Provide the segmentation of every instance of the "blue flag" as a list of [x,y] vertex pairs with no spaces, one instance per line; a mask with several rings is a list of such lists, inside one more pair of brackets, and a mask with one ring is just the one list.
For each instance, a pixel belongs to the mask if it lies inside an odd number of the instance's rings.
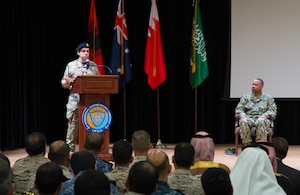
[[128,39],[128,35],[125,15],[123,1],[125,0],[119,0],[114,29],[113,41],[112,45],[112,49],[110,61],[110,65],[109,65],[112,71],[112,74],[119,75],[119,88],[121,88],[130,81],[133,77],[132,66],[131,62],[129,46]]

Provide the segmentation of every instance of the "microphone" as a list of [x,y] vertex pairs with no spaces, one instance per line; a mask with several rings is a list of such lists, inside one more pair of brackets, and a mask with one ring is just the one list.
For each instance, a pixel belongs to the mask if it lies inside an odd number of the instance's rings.
[[90,64],[89,63],[89,59],[86,59],[86,69],[88,69]]
[[108,66],[104,65],[97,65],[98,67],[102,67],[108,70],[109,74],[112,74],[113,73],[112,69]]

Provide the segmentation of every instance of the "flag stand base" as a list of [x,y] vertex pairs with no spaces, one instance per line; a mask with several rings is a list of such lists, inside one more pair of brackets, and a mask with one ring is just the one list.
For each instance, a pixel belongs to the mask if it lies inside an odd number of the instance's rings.
[[160,139],[159,138],[157,142],[154,146],[154,148],[162,149],[166,148],[166,145],[162,143]]

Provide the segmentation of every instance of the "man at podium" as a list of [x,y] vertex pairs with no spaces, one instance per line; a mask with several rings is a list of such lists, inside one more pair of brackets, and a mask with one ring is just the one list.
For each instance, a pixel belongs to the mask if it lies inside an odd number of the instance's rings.
[[62,87],[70,90],[67,104],[66,105],[66,117],[68,120],[68,126],[66,136],[66,143],[69,145],[71,153],[75,151],[75,144],[77,144],[78,139],[78,135],[79,113],[78,109],[80,98],[80,94],[71,92],[73,82],[77,76],[92,75],[99,75],[98,67],[93,61],[89,61],[89,43],[83,42],[76,47],[76,51],[78,58],[69,62],[65,68],[64,74],[61,81]]

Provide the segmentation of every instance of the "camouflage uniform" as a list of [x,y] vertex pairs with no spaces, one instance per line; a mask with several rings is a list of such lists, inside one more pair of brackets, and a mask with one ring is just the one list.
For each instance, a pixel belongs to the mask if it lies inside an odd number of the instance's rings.
[[37,192],[34,187],[34,183],[36,174],[36,172],[39,166],[45,163],[50,161],[49,159],[45,157],[41,154],[37,155],[33,155],[25,157],[20,159],[15,162],[12,168],[13,170],[13,180],[15,185],[15,189],[14,189],[16,194],[20,194],[22,192]]
[[134,163],[141,161],[146,161],[147,160],[147,156],[134,156],[133,161],[129,164],[129,168],[131,168]]
[[171,188],[177,190],[186,195],[193,195],[197,194],[204,195],[204,193],[203,189],[200,175],[196,176],[194,176],[192,175],[190,170],[180,169],[175,169],[175,171],[169,174],[168,179],[168,183]]
[[98,154],[93,154],[94,158],[95,158],[96,170],[100,171],[104,173],[114,170],[112,169],[113,165],[112,164],[99,158],[97,155]]
[[[257,129],[256,140],[267,140],[267,133],[266,129],[270,126],[270,120],[271,116],[276,116],[277,112],[277,107],[275,103],[273,98],[269,95],[263,92],[259,98],[255,98],[252,93],[248,93],[243,96],[237,106],[235,110],[235,116],[239,118],[245,116],[249,116],[243,120],[239,120],[240,130],[240,134],[243,144],[248,144],[252,142],[251,133],[251,129],[254,125]],[[262,118],[258,117],[262,115],[266,116],[267,121]]]
[[158,181],[158,185],[157,190],[153,193],[151,194],[154,195],[182,195],[182,193],[171,188],[170,187],[167,182],[163,181]]
[[125,183],[126,179],[128,176],[129,168],[125,166],[116,166],[112,171],[108,172],[105,173],[105,174],[108,178],[110,181],[114,181],[116,182],[116,186],[118,191],[120,195],[122,195],[126,192],[126,188]]
[[68,179],[70,179],[74,177],[73,173],[68,169],[68,167],[61,165],[60,166],[63,172],[63,175]]
[[[68,99],[68,103],[66,105],[67,110],[66,113],[66,117],[68,120],[68,127],[66,137],[66,142],[69,146],[72,152],[73,151],[75,150],[75,144],[77,143],[78,135],[78,123],[79,117],[78,108],[80,97],[79,93],[74,93],[70,92]],[[88,67],[87,69],[85,64],[81,63],[79,59],[77,59],[68,63],[65,69],[64,76],[63,74],[62,82],[67,76],[70,77],[74,81],[77,76],[88,75],[99,75],[98,67],[94,62],[90,61],[89,62],[89,69]],[[72,87],[72,86],[69,87],[70,91]]]

